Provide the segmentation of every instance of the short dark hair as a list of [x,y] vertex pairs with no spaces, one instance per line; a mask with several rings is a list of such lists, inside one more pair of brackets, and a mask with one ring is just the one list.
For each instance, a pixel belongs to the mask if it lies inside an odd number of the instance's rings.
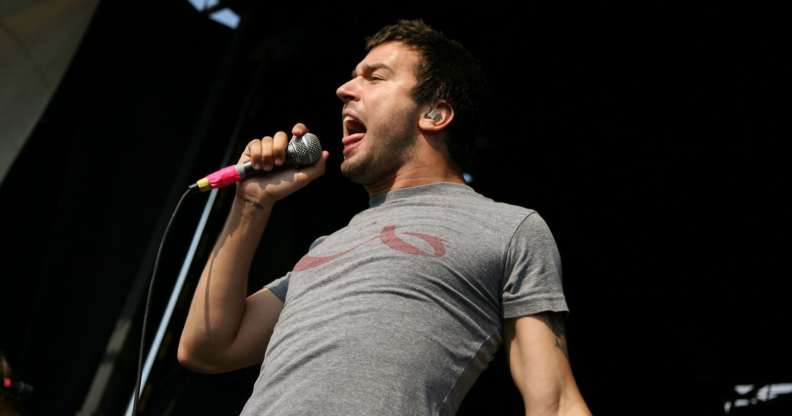
[[447,37],[442,33],[432,28],[421,20],[401,20],[394,24],[386,26],[370,37],[366,39],[366,50],[369,51],[378,46],[390,42],[400,42],[412,48],[419,53],[421,59],[416,71],[417,84],[413,91],[413,98],[419,104],[430,104],[442,99],[450,103],[455,113],[455,118],[449,126],[445,141],[451,160],[460,170],[470,166],[473,143],[479,126],[481,109],[487,90],[486,80],[478,60],[460,43]]

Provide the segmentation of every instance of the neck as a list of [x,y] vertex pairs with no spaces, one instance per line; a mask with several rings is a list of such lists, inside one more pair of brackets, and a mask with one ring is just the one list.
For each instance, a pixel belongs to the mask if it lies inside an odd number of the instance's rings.
[[441,182],[447,182],[465,184],[463,178],[456,172],[440,175],[416,171],[412,171],[393,175],[375,183],[367,185],[365,187],[370,197],[376,195],[393,191],[398,189],[412,187],[427,184]]
[[399,167],[395,172],[373,183],[364,185],[370,197],[376,195],[404,188],[439,182],[465,183],[460,171],[451,165],[445,152],[439,152],[424,140],[418,140],[418,144],[407,158],[408,162]]

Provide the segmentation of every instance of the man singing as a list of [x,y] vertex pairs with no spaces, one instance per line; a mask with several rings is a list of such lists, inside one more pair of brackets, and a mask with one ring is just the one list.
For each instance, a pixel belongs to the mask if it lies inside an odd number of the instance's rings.
[[[526,415],[590,415],[574,380],[566,353],[563,319],[568,310],[562,289],[560,259],[552,234],[539,214],[532,210],[494,201],[479,194],[463,182],[461,168],[477,126],[483,77],[475,59],[461,45],[419,21],[402,21],[384,28],[367,40],[368,53],[336,93],[343,103],[343,176],[364,186],[370,197],[369,208],[355,215],[346,227],[315,240],[307,253],[288,274],[246,297],[249,266],[274,204],[324,174],[327,151],[313,167],[283,170],[239,183],[229,216],[200,278],[179,345],[178,358],[182,364],[197,371],[219,373],[261,363],[260,374],[242,415],[300,415],[453,415],[474,382],[503,343],[506,347],[512,376],[524,400]],[[280,131],[273,136],[251,141],[240,158],[265,171],[284,163],[287,135]],[[298,136],[309,131],[304,124],[296,124],[291,133]]]

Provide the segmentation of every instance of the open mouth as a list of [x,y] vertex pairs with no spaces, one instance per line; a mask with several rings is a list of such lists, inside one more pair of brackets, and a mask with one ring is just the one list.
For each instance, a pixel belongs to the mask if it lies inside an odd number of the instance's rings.
[[344,146],[343,153],[346,154],[359,145],[365,136],[366,132],[366,126],[358,119],[352,116],[346,116],[344,119],[344,123],[345,137],[341,140]]
[[360,133],[366,133],[366,127],[361,121],[356,118],[351,116],[347,116],[344,120],[344,126],[347,132],[347,136],[349,136]]

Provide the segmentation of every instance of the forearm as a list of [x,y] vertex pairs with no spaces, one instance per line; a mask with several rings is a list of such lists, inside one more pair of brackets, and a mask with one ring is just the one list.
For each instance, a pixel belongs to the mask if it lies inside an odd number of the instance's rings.
[[248,276],[253,257],[270,215],[272,205],[262,205],[243,201],[237,198],[234,202],[223,229],[214,247],[204,268],[194,294],[180,341],[180,350],[193,357],[215,357],[231,345],[235,338],[244,314]]

